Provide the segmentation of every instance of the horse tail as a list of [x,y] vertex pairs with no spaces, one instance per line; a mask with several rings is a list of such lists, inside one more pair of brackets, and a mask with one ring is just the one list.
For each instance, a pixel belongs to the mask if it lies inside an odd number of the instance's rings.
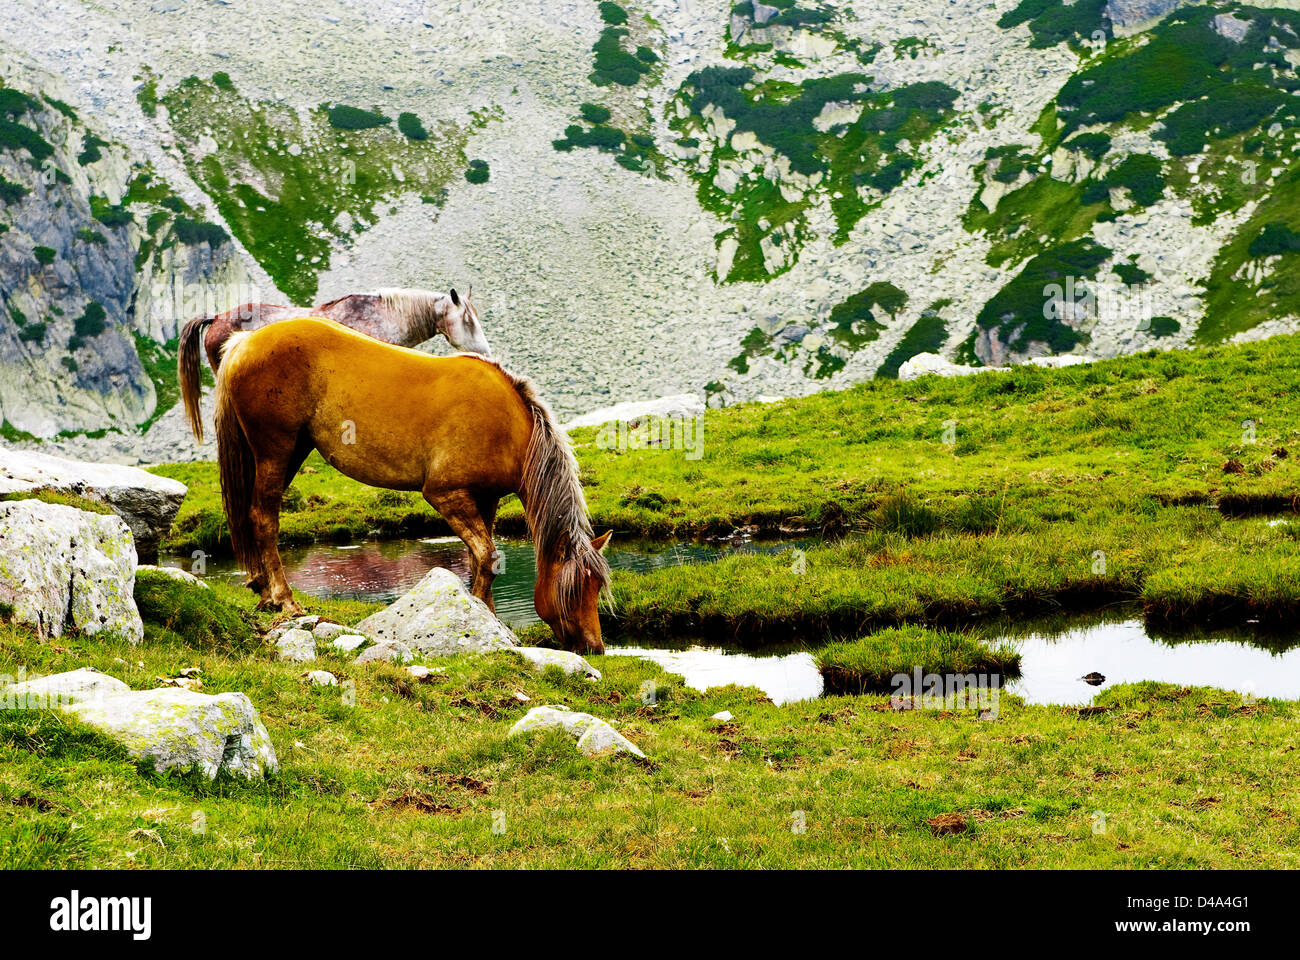
[[200,405],[201,386],[200,381],[200,345],[204,328],[213,323],[215,318],[200,318],[189,321],[184,327],[179,340],[178,361],[178,372],[180,388],[188,420],[197,441],[201,443],[203,439],[203,426]]
[[[232,398],[230,384],[236,365],[228,361],[221,364],[217,379],[215,421],[222,503],[230,530],[232,547],[237,560],[253,575],[255,562],[250,514],[255,483],[255,458]],[[235,335],[226,346],[231,355],[247,335]]]

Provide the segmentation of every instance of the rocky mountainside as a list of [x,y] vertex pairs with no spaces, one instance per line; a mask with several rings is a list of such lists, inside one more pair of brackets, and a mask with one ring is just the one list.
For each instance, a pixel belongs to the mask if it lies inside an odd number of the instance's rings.
[[494,347],[509,364],[535,378],[564,417],[619,402],[696,392],[722,404],[773,394],[797,395],[897,372],[912,355],[935,352],[965,365],[1007,364],[1056,353],[1090,357],[1262,336],[1297,328],[1300,314],[1300,14],[1296,0],[1267,8],[1157,0],[896,0],[884,3],[559,0],[540,9],[494,0],[459,3],[324,1],[308,9],[269,2],[12,0],[1,14],[2,122],[0,405],[11,441],[30,434],[80,456],[156,460],[212,455],[185,438],[166,361],[178,320],[250,297],[307,303],[382,285],[438,287],[473,283]]

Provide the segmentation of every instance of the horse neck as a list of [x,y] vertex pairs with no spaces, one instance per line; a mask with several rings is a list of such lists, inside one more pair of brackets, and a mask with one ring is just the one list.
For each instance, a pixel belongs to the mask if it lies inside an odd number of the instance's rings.
[[442,296],[424,291],[412,291],[401,295],[396,302],[401,305],[396,309],[389,305],[385,311],[398,329],[393,342],[412,347],[441,334]]

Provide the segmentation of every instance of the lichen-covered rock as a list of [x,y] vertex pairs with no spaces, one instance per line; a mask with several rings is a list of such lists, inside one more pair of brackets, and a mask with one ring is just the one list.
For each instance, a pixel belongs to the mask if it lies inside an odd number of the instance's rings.
[[398,640],[391,639],[382,641],[365,649],[354,661],[357,665],[373,662],[384,662],[407,663],[415,659],[415,654],[408,645]]
[[177,688],[164,688],[126,693],[75,703],[63,709],[117,741],[134,757],[153,761],[156,770],[197,770],[212,779],[222,772],[251,779],[278,770],[278,762],[273,745],[258,713],[245,694],[234,692],[210,695]]
[[316,624],[312,630],[312,634],[317,640],[326,641],[349,633],[350,629],[339,623],[322,621]]
[[168,532],[188,489],[178,481],[156,475],[135,467],[72,460],[41,453],[0,448],[0,493],[28,492],[46,490],[75,494],[104,503],[126,522],[134,537],[138,555],[149,560],[156,557],[159,540]]
[[201,587],[207,589],[211,589],[209,584],[198,577],[178,567],[161,566],[146,564],[139,564],[136,569],[137,574],[147,571],[161,575],[180,582]]
[[581,673],[593,679],[600,679],[602,674],[584,658],[574,652],[532,647],[516,647],[512,651],[530,662],[539,673],[549,666],[556,666],[566,674]]
[[611,724],[590,714],[574,712],[563,706],[550,705],[532,708],[512,726],[508,736],[516,736],[549,729],[562,729],[576,740],[577,749],[589,756],[606,753],[627,752],[643,760],[646,754],[615,730]]
[[63,505],[31,500],[0,503],[0,601],[14,608],[14,620],[33,626],[42,638],[61,636],[67,627],[75,627],[85,634],[116,633],[136,644],[143,638],[143,626],[133,595],[137,558],[132,535],[125,522],[117,516],[96,514]]
[[0,709],[54,709],[76,702],[96,699],[130,691],[130,687],[122,681],[92,668],[82,668],[76,670],[25,680],[20,676],[15,683],[0,687]]
[[471,595],[454,573],[444,568],[433,568],[417,585],[388,607],[359,623],[356,629],[377,642],[397,639],[422,656],[448,656],[461,653],[513,648],[518,644],[514,634],[497,619],[482,601]]
[[316,658],[315,640],[312,634],[302,629],[293,628],[283,633],[276,642],[277,656],[280,660],[286,660],[292,662],[309,662]]

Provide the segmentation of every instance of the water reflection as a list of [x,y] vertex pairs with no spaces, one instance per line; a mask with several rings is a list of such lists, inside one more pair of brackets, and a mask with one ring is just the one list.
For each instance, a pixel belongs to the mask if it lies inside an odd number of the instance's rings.
[[653,662],[668,672],[681,675],[687,686],[700,691],[731,684],[759,688],[776,704],[819,698],[823,689],[822,678],[810,653],[804,652],[772,656],[731,653],[720,648],[696,647],[678,651],[636,647],[608,647],[607,656],[635,656]]

